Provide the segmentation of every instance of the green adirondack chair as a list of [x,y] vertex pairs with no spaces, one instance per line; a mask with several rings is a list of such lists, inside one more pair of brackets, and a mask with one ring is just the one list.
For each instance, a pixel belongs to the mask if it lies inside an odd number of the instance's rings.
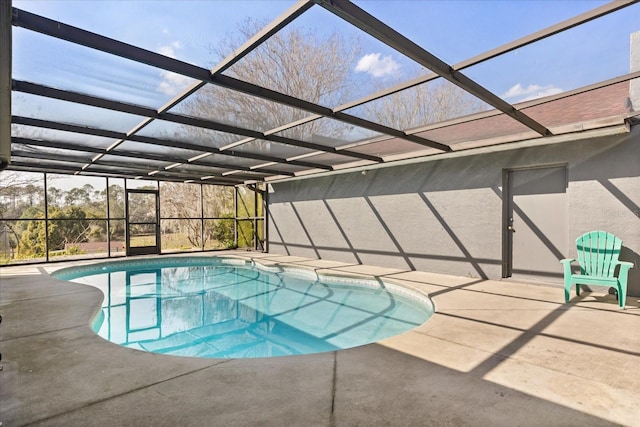
[[[628,270],[634,266],[631,262],[619,261],[618,259],[622,244],[621,240],[612,234],[604,231],[591,231],[581,236],[576,240],[577,250],[577,258],[560,260],[564,267],[564,286],[565,302],[569,302],[571,285],[575,285],[577,295],[580,295],[580,285],[613,287],[617,289],[617,295],[620,308],[624,310],[626,301]],[[577,260],[581,269],[579,274],[572,274],[571,263]],[[619,266],[618,278],[614,276],[617,265]]]

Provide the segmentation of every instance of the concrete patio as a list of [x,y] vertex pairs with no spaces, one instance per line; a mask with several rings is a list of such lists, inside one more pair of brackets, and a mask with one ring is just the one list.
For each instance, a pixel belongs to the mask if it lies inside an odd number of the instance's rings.
[[640,426],[640,309],[638,297],[628,298],[625,312],[618,309],[614,297],[604,292],[584,293],[565,305],[562,288],[437,274],[274,255],[241,252],[235,255],[250,256],[263,263],[283,263],[352,274],[373,274],[431,295],[437,313],[419,328],[375,344],[328,353],[267,359],[199,359],[158,355],[124,348],[106,341],[94,334],[88,325],[101,304],[102,293],[93,287],[51,279],[47,273],[69,264],[51,264],[0,268],[0,349],[3,369],[0,373],[0,421],[2,426],[373,426],[598,426],[613,425]]

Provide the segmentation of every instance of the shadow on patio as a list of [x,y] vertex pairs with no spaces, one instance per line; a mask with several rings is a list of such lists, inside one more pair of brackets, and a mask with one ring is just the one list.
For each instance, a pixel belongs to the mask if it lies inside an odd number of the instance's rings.
[[636,332],[640,323],[638,300],[629,298],[627,311],[619,311],[611,295],[586,294],[564,305],[560,288],[475,279],[267,254],[250,254],[260,263],[284,263],[352,274],[369,274],[431,294],[438,312],[419,328],[376,344],[328,353],[267,359],[199,359],[156,355],[119,347],[96,336],[87,326],[101,299],[98,291],[90,287],[53,280],[44,273],[60,266],[2,268],[2,344],[3,361],[0,421],[6,426],[23,425],[233,425],[591,425],[636,425],[640,416],[640,378],[634,374],[640,354],[640,341]]

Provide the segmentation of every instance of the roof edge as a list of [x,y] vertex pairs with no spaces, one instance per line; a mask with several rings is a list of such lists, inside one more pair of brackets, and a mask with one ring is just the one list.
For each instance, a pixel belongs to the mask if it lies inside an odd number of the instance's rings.
[[526,148],[547,146],[570,142],[583,141],[601,137],[628,134],[631,130],[631,122],[618,116],[614,119],[610,118],[606,126],[598,126],[594,123],[584,123],[581,130],[575,131],[576,123],[573,131],[546,137],[539,136],[514,142],[507,142],[450,152],[394,160],[389,157],[387,162],[383,163],[364,165],[360,162],[351,163],[330,172],[310,173],[293,177],[280,178],[274,177],[264,180],[267,184],[288,182],[320,177],[333,176],[337,174],[354,173],[365,173],[372,170],[415,164],[454,158],[465,157],[489,153],[508,151]]

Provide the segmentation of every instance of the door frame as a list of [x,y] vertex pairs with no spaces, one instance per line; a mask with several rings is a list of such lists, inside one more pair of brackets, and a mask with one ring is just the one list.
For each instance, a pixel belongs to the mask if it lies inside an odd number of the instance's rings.
[[512,172],[554,168],[564,168],[566,173],[565,176],[567,181],[564,185],[568,185],[568,163],[563,162],[561,163],[553,163],[530,166],[515,167],[511,168],[506,168],[502,170],[502,187],[503,191],[502,222],[502,278],[507,278],[512,277],[513,271],[513,235],[515,231],[512,226],[513,222],[513,212],[512,214],[513,198],[510,176]]
[[[125,192],[125,226],[126,256],[137,255],[160,254],[160,250],[161,246],[160,241],[160,211],[159,190],[155,189],[127,189]],[[136,194],[155,194],[155,222],[132,222],[129,213],[129,195],[133,193]],[[131,247],[130,240],[131,236],[130,229],[131,225],[151,225],[155,225],[155,245],[149,246]]]

